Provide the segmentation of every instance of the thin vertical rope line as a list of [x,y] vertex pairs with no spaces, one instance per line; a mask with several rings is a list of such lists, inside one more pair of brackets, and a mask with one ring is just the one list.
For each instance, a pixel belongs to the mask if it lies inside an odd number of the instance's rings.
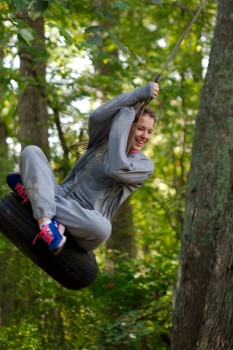
[[200,6],[198,10],[192,19],[187,27],[178,41],[176,45],[169,56],[160,73],[155,77],[155,81],[157,84],[160,80],[164,71],[167,67],[170,62],[171,62],[179,48],[181,44],[189,32],[194,23],[199,15],[201,11],[202,11],[206,4],[207,0],[204,0]]

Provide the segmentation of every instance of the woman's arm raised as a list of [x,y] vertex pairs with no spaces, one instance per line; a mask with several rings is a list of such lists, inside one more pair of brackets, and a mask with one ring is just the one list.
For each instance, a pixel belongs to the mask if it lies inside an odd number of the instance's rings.
[[158,95],[159,89],[159,85],[153,82],[149,82],[144,86],[137,89],[131,92],[123,93],[111,100],[102,105],[93,111],[90,116],[89,121],[89,143],[88,148],[101,142],[108,137],[110,130],[113,118],[119,110],[125,107],[135,107],[139,103],[146,100],[150,99],[154,99]]

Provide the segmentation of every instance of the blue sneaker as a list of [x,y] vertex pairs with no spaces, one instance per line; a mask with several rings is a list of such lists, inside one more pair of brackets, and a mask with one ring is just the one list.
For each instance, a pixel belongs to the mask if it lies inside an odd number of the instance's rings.
[[18,173],[16,173],[12,172],[14,173],[9,173],[6,178],[6,181],[11,190],[18,194],[22,199],[21,205],[22,203],[22,205],[28,202],[29,202],[29,200],[25,189],[22,182],[21,175]]
[[62,250],[66,241],[66,237],[63,235],[65,230],[65,227],[61,224],[54,220],[52,220],[51,223],[47,224],[48,225],[43,225],[41,230],[36,236],[32,244],[34,245],[35,244],[37,239],[42,239],[48,244],[50,251],[56,255]]

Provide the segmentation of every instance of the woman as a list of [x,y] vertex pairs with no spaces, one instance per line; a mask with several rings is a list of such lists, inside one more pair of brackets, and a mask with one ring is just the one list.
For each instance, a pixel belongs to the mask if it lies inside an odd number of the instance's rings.
[[64,246],[66,239],[64,233],[66,228],[74,236],[80,246],[87,251],[94,250],[107,240],[111,233],[111,225],[110,221],[113,215],[125,199],[143,183],[153,171],[153,165],[149,159],[141,153],[141,149],[150,138],[154,125],[156,117],[150,109],[146,108],[138,123],[136,113],[138,106],[144,101],[155,98],[160,90],[158,84],[151,82],[129,93],[124,93],[109,101],[92,112],[89,119],[89,141],[87,151],[76,163],[62,185],[58,185],[52,170],[43,152],[36,146],[28,146],[22,151],[19,162],[20,174],[12,173],[7,176],[7,182],[11,189],[22,197],[23,203],[30,201],[34,217],[38,222],[40,230],[33,243],[39,238],[43,239],[48,245],[51,252],[58,254]]

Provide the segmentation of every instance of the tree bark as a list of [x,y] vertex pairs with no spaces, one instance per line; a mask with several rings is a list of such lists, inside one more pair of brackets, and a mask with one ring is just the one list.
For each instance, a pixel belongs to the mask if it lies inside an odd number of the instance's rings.
[[19,49],[20,64],[21,92],[20,90],[19,101],[20,131],[19,134],[20,141],[23,147],[29,144],[33,144],[41,147],[48,157],[49,144],[48,146],[48,118],[46,98],[45,88],[46,60],[46,55],[44,31],[44,18],[39,18],[33,21],[28,17],[26,17],[24,12],[24,21],[33,29],[35,38],[31,46],[27,49],[26,44]]
[[173,321],[172,350],[217,350],[221,349],[228,350],[233,349],[232,308],[233,272],[233,227],[232,212],[233,196],[232,192],[233,174],[233,37],[233,0],[221,0],[218,5],[218,12],[208,70],[201,99],[194,140],[191,167],[188,182],[186,205],[180,262],[179,278],[176,295]]
[[[0,82],[0,107],[1,105],[0,114],[0,174],[4,174],[7,170],[8,166],[8,146],[6,141],[7,139],[7,128],[4,116],[5,115],[1,112],[4,108],[4,84]],[[4,53],[2,48],[0,46],[0,72],[3,72],[3,63]],[[0,26],[0,30],[4,32],[4,27],[1,23]],[[0,184],[5,183],[5,176],[4,179],[0,179]]]
[[[0,171],[3,172],[6,170],[6,163],[8,159],[8,149],[6,140],[7,138],[7,131],[6,124],[3,120],[1,113],[0,111],[0,162]],[[2,105],[1,97],[0,95],[0,105]],[[0,93],[1,91],[1,85],[0,87]]]
[[[4,122],[0,120],[0,160],[2,161],[6,161],[8,157],[8,149],[6,140],[7,136],[7,130],[5,122]],[[0,166],[0,170],[5,169],[5,167],[2,167],[2,163]],[[1,119],[1,114],[0,117]]]
[[[2,112],[0,112],[0,159],[3,164],[5,164],[4,163],[8,157],[8,149],[6,140],[7,136],[7,132],[6,123],[3,121]],[[3,84],[0,84],[0,105],[3,108],[4,103],[3,92],[4,87]],[[2,47],[0,47],[0,72],[2,71],[3,65],[3,61],[4,55]],[[2,24],[0,24],[0,30],[4,31],[4,28]],[[5,167],[2,168],[1,163],[0,167],[0,171],[5,169]]]

